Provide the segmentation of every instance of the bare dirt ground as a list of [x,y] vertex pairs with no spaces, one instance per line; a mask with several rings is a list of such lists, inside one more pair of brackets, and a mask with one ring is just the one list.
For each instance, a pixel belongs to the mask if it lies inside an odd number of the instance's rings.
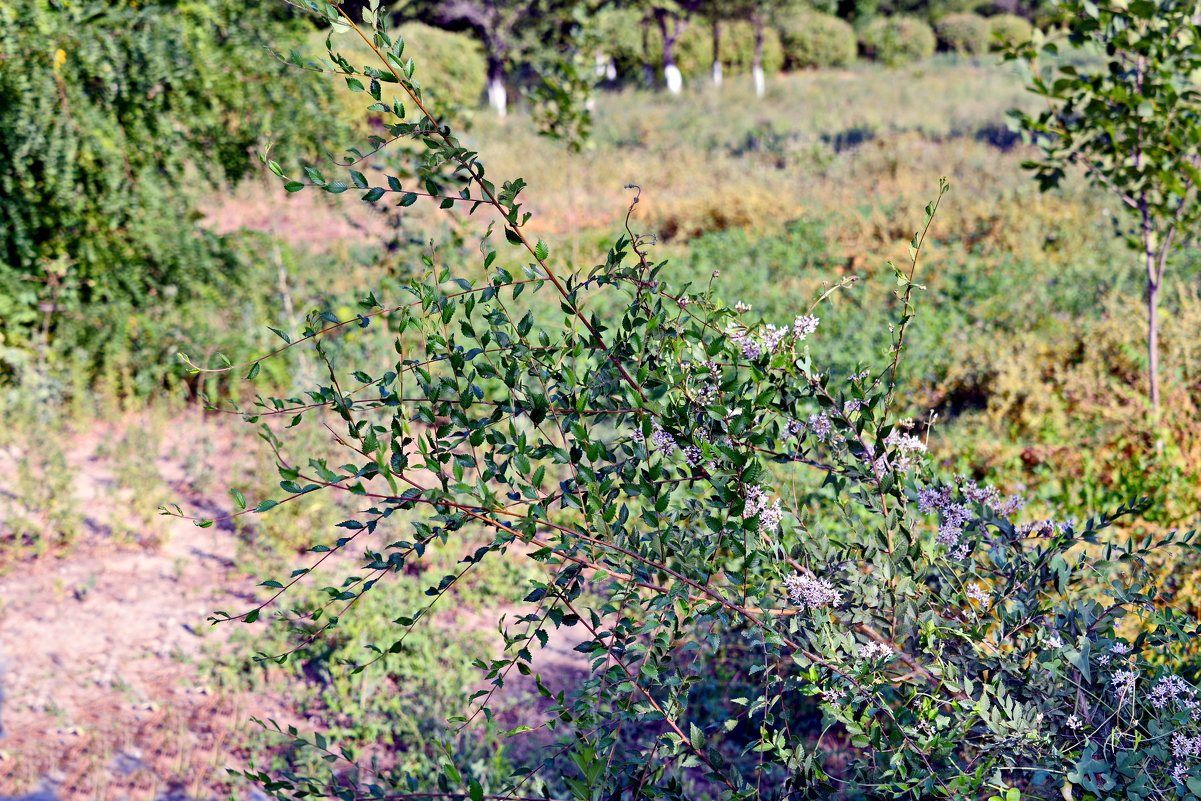
[[[227,790],[226,766],[239,766],[243,759],[229,747],[251,715],[288,718],[277,700],[219,695],[203,684],[195,662],[204,646],[224,637],[223,627],[212,628],[205,618],[217,608],[244,607],[254,582],[235,570],[233,533],[216,526],[203,530],[183,520],[163,518],[154,542],[113,545],[103,524],[106,509],[136,502],[119,489],[110,466],[99,455],[105,443],[123,434],[120,426],[107,426],[80,437],[69,457],[79,472],[75,487],[88,524],[88,534],[64,555],[0,567],[0,657],[3,661],[0,755],[0,797],[39,793],[38,798],[74,800],[210,798]],[[150,453],[144,461],[185,503],[191,490],[179,458]],[[230,436],[196,414],[185,421],[186,436],[216,443],[217,459],[231,459]],[[2,462],[21,456],[10,452]]]

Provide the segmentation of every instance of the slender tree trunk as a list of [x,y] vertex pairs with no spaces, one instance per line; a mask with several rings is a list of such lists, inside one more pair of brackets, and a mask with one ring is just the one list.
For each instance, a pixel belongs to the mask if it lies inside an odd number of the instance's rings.
[[489,104],[493,107],[499,117],[504,118],[507,113],[507,90],[505,84],[505,75],[503,63],[499,57],[488,57],[488,75],[487,92]]
[[674,46],[686,24],[663,9],[657,9],[656,15],[662,39],[663,51],[663,68],[666,87],[671,94],[678,95],[682,91],[683,83],[682,75],[674,59]]
[[764,35],[762,18],[757,15],[753,19],[755,39],[752,71],[756,97],[763,98],[766,92],[766,83],[763,65],[763,47]]
[[713,49],[712,78],[715,86],[721,87],[723,83],[723,71],[720,50],[720,22],[715,18],[712,22],[712,41]]

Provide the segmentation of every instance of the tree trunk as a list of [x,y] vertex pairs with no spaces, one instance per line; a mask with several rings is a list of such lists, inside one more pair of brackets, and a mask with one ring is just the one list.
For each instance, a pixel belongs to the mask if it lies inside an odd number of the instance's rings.
[[723,71],[720,53],[720,26],[719,21],[715,19],[712,23],[712,36],[713,52],[712,75],[714,86],[721,87],[723,82]]
[[752,71],[756,97],[760,98],[764,97],[766,90],[765,74],[762,64],[764,34],[762,18],[756,16],[753,20],[755,39]]
[[488,101],[499,117],[504,118],[507,113],[507,92],[504,79],[505,78],[503,62],[498,58],[490,58],[488,66],[488,78],[487,89]]
[[[663,51],[663,68],[666,87],[671,94],[678,95],[682,91],[683,83],[682,75],[674,60],[674,46],[685,26],[684,22],[662,9],[657,9],[656,15],[662,39]],[[669,27],[669,16],[672,23]]]

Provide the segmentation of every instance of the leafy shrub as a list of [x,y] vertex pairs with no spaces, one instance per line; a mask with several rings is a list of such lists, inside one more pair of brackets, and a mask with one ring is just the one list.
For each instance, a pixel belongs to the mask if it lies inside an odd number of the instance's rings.
[[988,20],[976,14],[970,13],[957,13],[948,15],[937,21],[934,26],[938,37],[939,44],[946,50],[965,55],[977,55],[985,52],[989,49],[991,31]]
[[8,345],[21,345],[42,328],[96,355],[114,324],[151,305],[181,307],[203,287],[219,285],[230,295],[240,261],[230,242],[196,227],[198,190],[241,177],[249,168],[249,149],[261,144],[264,130],[282,147],[294,153],[318,116],[314,105],[296,100],[325,97],[324,87],[312,75],[261,57],[265,41],[285,50],[297,43],[307,23],[273,2],[166,0],[141,4],[88,0],[70,3],[37,0],[0,6],[0,197],[0,335]]
[[987,18],[989,28],[990,48],[994,50],[999,50],[1015,46],[1030,40],[1034,30],[1033,25],[1023,17],[1013,14],[1002,14]]
[[[331,763],[317,769],[246,772],[278,798],[446,795],[605,798],[661,787],[665,798],[798,798],[1069,797],[1075,793],[1143,800],[1201,779],[1197,689],[1183,677],[1179,649],[1196,641],[1197,623],[1158,603],[1144,572],[1150,556],[1193,535],[1105,542],[1105,529],[1144,508],[1138,501],[1087,520],[1022,518],[1022,499],[964,476],[944,477],[928,458],[922,423],[901,418],[897,375],[914,311],[915,270],[940,200],[929,204],[904,269],[893,268],[894,301],[869,310],[890,332],[886,357],[849,375],[829,370],[818,313],[849,277],[771,321],[700,286],[675,286],[631,221],[597,266],[567,275],[526,223],[520,179],[497,186],[449,128],[427,118],[427,162],[453,165],[464,205],[489,207],[502,222],[505,252],[485,229],[475,283],[434,265],[389,306],[368,295],[355,316],[314,313],[302,335],[325,359],[331,378],[301,399],[267,398],[252,413],[290,415],[294,427],[337,414],[346,463],[297,457],[279,469],[284,503],[323,491],[349,494],[366,508],[338,524],[346,533],[326,553],[368,543],[358,574],[324,592],[348,606],[437,552],[462,564],[395,620],[407,633],[480,567],[516,559],[533,575],[523,600],[496,612],[506,651],[476,667],[496,687],[514,672],[532,676],[553,632],[576,631],[588,662],[582,680],[556,694],[536,681],[546,703],[510,733],[546,732],[553,740],[509,777],[448,757],[437,772],[359,773],[320,736],[287,738]],[[394,320],[405,335],[368,364],[343,365],[328,358],[324,343],[352,326],[371,327],[381,318]],[[401,189],[398,176],[347,173],[369,203]],[[482,693],[453,723],[487,716],[488,694]],[[393,65],[404,55],[382,30],[374,30]],[[385,64],[401,91],[420,102],[403,72]],[[310,174],[312,186],[339,194],[346,186]],[[308,0],[315,12],[336,22],[339,12],[320,0]],[[356,669],[399,648],[383,642]],[[841,745],[834,756],[820,744],[826,734]],[[252,509],[268,514],[278,503],[267,499]],[[600,297],[617,311],[596,316]],[[1118,632],[1132,618],[1135,635]]]
[[[754,25],[747,21],[739,21],[722,22],[720,33],[720,54],[722,63],[734,74],[750,72],[753,65],[755,42]],[[782,68],[784,59],[780,37],[773,27],[765,26],[763,32],[762,65],[767,74],[779,72]]]
[[832,15],[815,13],[801,13],[784,17],[778,24],[784,56],[785,65],[791,69],[817,68],[845,66],[855,61],[857,49],[855,33],[850,24]]
[[874,19],[860,31],[860,42],[866,55],[891,67],[903,65],[930,57],[935,52],[936,40],[933,30],[927,23],[915,17],[898,15],[890,17]]

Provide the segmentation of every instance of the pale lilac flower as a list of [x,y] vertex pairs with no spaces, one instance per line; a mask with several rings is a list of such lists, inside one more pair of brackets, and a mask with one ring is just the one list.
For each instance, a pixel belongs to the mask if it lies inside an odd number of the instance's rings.
[[669,433],[660,428],[657,423],[654,423],[651,438],[651,442],[654,447],[662,450],[670,454],[675,450],[676,446],[675,438]]
[[990,599],[989,593],[982,589],[980,585],[973,583],[967,587],[966,594],[969,598],[983,604],[989,603]]
[[1102,654],[1096,658],[1099,665],[1107,665],[1111,660],[1110,654]]
[[1054,632],[1047,638],[1046,643],[1048,647],[1055,649],[1061,648],[1064,645],[1062,640],[1057,632]]
[[862,400],[852,398],[845,401],[843,405],[843,412],[844,416],[847,416],[858,411],[862,408],[863,404]]
[[809,416],[808,427],[817,439],[824,442],[830,435],[832,428],[830,420],[827,414],[823,412]]
[[1130,653],[1131,647],[1124,642],[1119,641],[1114,643],[1110,648],[1111,652],[1117,655],[1124,655]]
[[1151,690],[1149,698],[1153,706],[1157,709],[1162,709],[1171,701],[1182,699],[1191,699],[1195,696],[1196,692],[1191,686],[1177,675],[1171,674],[1160,679]]
[[1133,670],[1122,670],[1114,673],[1110,678],[1110,682],[1115,685],[1120,689],[1127,689],[1133,686],[1138,677],[1138,673]]
[[682,454],[685,461],[689,466],[694,466],[699,463],[703,455],[703,450],[699,447],[695,445],[689,445],[682,449]]
[[927,487],[920,490],[918,494],[918,507],[920,512],[924,514],[929,514],[943,508],[951,502],[951,492],[949,488],[941,488]]
[[761,510],[759,530],[761,534],[766,534],[773,533],[779,530],[780,525],[783,515],[780,505],[780,501],[776,500],[772,505]]
[[1073,714],[1066,720],[1066,725],[1071,729],[1075,731],[1083,727],[1083,723],[1077,715]]
[[910,469],[913,465],[913,459],[915,454],[927,452],[926,444],[913,435],[903,433],[895,428],[885,440],[884,444],[897,450],[896,469],[903,471]]
[[777,349],[782,341],[787,337],[790,331],[787,327],[783,328],[778,328],[770,323],[765,326],[765,333],[762,341],[764,349],[770,353],[774,353]]
[[735,304],[734,308],[736,312],[740,313],[744,313],[749,312],[753,307],[749,304],[740,301]]
[[879,658],[893,657],[894,653],[890,647],[881,643],[873,642],[862,645],[858,650],[858,656],[862,659],[870,661]]
[[1181,733],[1175,733],[1172,737],[1172,748],[1173,756],[1180,760],[1189,757],[1201,756],[1201,735],[1189,737]]
[[841,602],[841,593],[835,589],[829,580],[797,574],[785,578],[784,583],[788,591],[790,599],[801,610],[811,610]]
[[760,486],[747,486],[745,493],[745,501],[742,516],[745,519],[752,517],[762,512],[767,503],[767,497],[764,489]]
[[786,425],[786,430],[789,435],[797,436],[805,430],[805,424],[800,421],[791,418]]
[[818,326],[820,319],[811,315],[802,315],[796,317],[793,324],[792,329],[794,335],[798,341],[802,341],[810,334],[814,333]]
[[1188,776],[1189,772],[1189,768],[1185,763],[1179,762],[1172,767],[1171,774],[1173,780],[1183,783]]

